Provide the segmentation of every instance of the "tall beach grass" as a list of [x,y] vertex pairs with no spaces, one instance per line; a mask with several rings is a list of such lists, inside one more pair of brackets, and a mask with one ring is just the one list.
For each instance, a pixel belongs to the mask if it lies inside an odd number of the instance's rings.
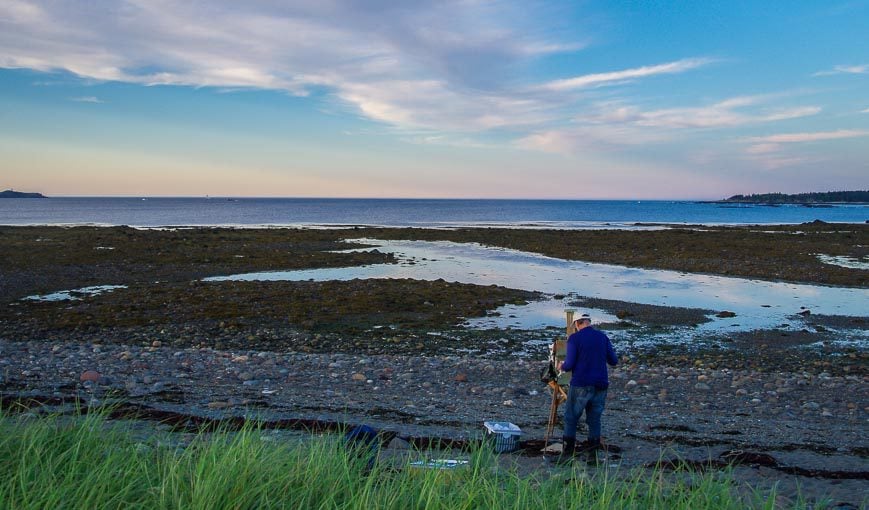
[[[495,454],[484,448],[469,452],[468,466],[449,470],[417,469],[398,462],[379,462],[369,471],[365,458],[347,452],[339,435],[310,437],[300,441],[274,440],[274,436],[255,427],[197,435],[182,445],[157,433],[143,437],[124,428],[108,425],[104,416],[19,418],[0,414],[0,509],[265,509],[276,508],[299,509],[550,509],[555,508],[600,509],[625,508],[638,509],[773,508],[775,495],[741,491],[724,475],[640,471],[614,476],[605,469],[589,475],[578,469],[542,470],[535,475],[521,475],[515,470],[500,467]],[[412,452],[421,459],[427,452]]]

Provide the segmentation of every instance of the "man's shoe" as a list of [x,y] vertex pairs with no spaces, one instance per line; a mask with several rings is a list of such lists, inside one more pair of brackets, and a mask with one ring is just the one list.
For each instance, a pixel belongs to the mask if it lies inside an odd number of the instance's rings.
[[587,452],[592,452],[603,448],[599,439],[597,440],[586,440],[582,442],[579,446],[579,451],[584,453]]

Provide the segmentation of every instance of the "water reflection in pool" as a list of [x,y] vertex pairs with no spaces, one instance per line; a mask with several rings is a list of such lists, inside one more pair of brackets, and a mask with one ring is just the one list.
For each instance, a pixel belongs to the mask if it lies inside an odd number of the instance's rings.
[[[866,316],[869,309],[869,290],[763,281],[660,270],[650,270],[563,260],[525,252],[466,243],[410,241],[385,241],[364,239],[358,241],[377,246],[377,250],[395,253],[401,263],[357,267],[251,273],[209,278],[209,281],[240,280],[261,280],[318,281],[378,278],[409,278],[421,280],[443,280],[482,285],[498,284],[505,287],[543,292],[552,295],[569,294],[646,304],[736,312],[736,317],[715,320],[700,327],[699,331],[720,329],[745,330],[774,327],[794,321],[794,315],[806,309],[814,314]],[[551,299],[525,306],[509,305],[499,310],[497,325],[530,329],[563,325],[563,311],[567,300]],[[496,325],[491,318],[471,321],[476,326]]]

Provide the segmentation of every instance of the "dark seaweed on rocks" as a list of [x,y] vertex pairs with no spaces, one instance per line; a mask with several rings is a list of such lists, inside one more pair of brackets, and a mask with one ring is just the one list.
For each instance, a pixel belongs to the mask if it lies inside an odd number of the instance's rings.
[[86,340],[95,337],[122,343],[136,337],[149,344],[152,338],[168,338],[174,345],[185,346],[202,344],[218,348],[237,347],[279,350],[328,351],[380,350],[383,344],[398,352],[409,346],[418,350],[430,349],[426,342],[417,347],[419,340],[409,343],[409,337],[418,338],[430,330],[453,328],[465,318],[482,316],[505,303],[522,304],[541,296],[536,293],[499,287],[432,281],[392,279],[315,282],[200,282],[139,285],[72,302],[64,301],[52,302],[22,301],[14,306],[0,308],[0,336],[12,339],[75,338]]

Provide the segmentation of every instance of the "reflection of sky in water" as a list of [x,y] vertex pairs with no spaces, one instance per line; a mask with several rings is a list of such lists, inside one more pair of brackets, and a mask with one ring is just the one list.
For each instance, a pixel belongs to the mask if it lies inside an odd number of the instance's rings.
[[36,295],[28,296],[22,299],[26,300],[43,301],[53,301],[76,300],[81,298],[78,296],[91,295],[95,295],[121,288],[127,288],[123,285],[104,285],[102,286],[94,286],[71,290],[63,291],[59,291],[54,293],[43,295]]
[[834,256],[819,254],[815,256],[823,263],[831,265],[835,265],[848,268],[869,270],[869,257],[863,256],[861,260],[855,257],[841,256]]
[[576,317],[581,313],[588,313],[592,318],[594,323],[613,322],[619,321],[616,317],[601,310],[584,307],[580,308],[569,304],[573,298],[569,297],[564,299],[546,299],[530,303],[526,305],[506,305],[497,309],[499,315],[479,318],[473,318],[466,321],[468,327],[479,329],[500,328],[535,329],[556,326],[561,330],[566,326],[565,309],[571,309],[576,310]]
[[[650,270],[563,260],[508,249],[484,247],[476,244],[441,242],[363,240],[378,247],[379,251],[394,252],[401,260],[401,264],[383,264],[359,267],[252,273],[205,279],[210,281],[231,280],[314,280],[318,281],[375,278],[409,278],[421,280],[443,279],[447,281],[485,285],[495,284],[511,288],[538,291],[550,294],[571,294],[646,304],[733,311],[738,317],[718,320],[700,329],[750,329],[774,327],[794,320],[789,317],[805,308],[816,314],[866,316],[869,309],[869,290],[794,284],[657,270]],[[502,318],[517,315],[516,324],[536,327],[563,326],[563,303],[549,300],[528,306],[499,309]]]

